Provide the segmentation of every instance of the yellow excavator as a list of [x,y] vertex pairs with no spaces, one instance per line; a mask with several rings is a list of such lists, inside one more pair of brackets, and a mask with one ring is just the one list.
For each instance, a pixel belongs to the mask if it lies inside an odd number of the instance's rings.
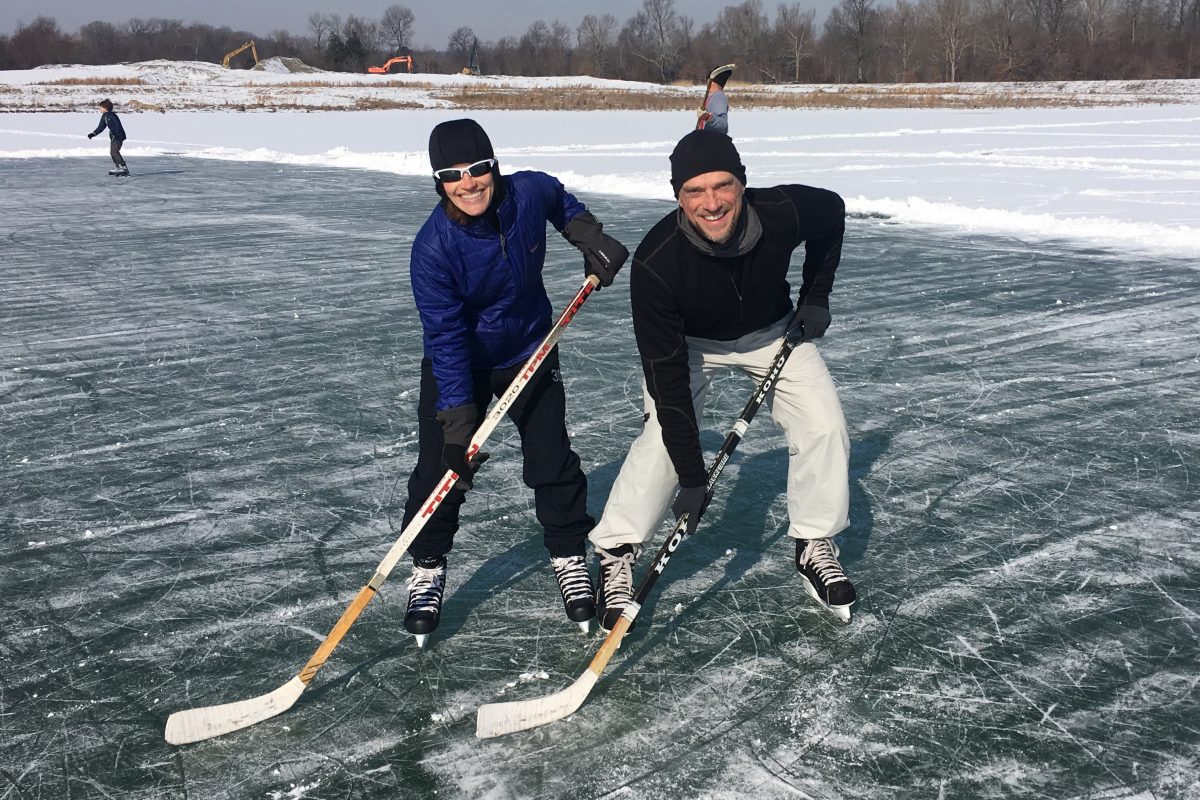
[[250,40],[232,51],[225,55],[222,62],[222,66],[226,68],[230,68],[230,63],[233,58],[245,51],[249,49],[254,60],[256,66],[259,62],[255,42],[254,40]]
[[474,37],[472,48],[470,52],[469,64],[461,70],[461,74],[477,76],[481,74],[478,66],[476,60],[478,48],[478,40]]

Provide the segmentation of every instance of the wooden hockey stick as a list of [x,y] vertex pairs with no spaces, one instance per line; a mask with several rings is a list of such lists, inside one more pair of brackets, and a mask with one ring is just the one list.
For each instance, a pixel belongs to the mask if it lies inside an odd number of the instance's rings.
[[[369,582],[361,589],[298,675],[274,691],[257,697],[221,705],[183,710],[171,714],[166,722],[165,737],[169,744],[184,744],[204,740],[245,728],[286,711],[296,702],[380,587],[458,479],[455,471],[449,470],[427,499],[419,515],[412,520],[384,557]],[[589,275],[570,304],[474,433],[467,451],[468,460],[474,456],[530,381],[587,298],[600,285],[597,277]]]
[[[633,600],[628,604],[585,671],[570,687],[548,696],[528,700],[485,704],[478,709],[476,734],[478,738],[489,738],[537,727],[565,718],[573,713],[583,704],[624,637],[668,562],[686,535],[687,513],[678,517],[671,535],[662,546],[638,587]],[[802,339],[802,333],[793,338],[785,337],[767,372],[729,432],[707,473],[706,490],[710,495],[722,471],[747,430],[757,411],[779,377],[789,356]]]

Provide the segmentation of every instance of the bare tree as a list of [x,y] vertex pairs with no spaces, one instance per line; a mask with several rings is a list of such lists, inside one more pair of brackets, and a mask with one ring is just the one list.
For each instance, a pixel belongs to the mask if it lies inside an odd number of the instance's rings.
[[668,83],[677,76],[683,50],[688,38],[687,31],[675,9],[673,0],[643,0],[642,9],[629,20],[622,32],[622,37],[630,46],[630,55],[653,66],[656,78],[663,83]]
[[1102,38],[1105,34],[1111,14],[1112,0],[1080,0],[1080,9],[1086,56],[1085,71],[1085,77],[1090,78],[1095,77],[1096,52]]
[[323,50],[325,46],[325,39],[328,34],[337,30],[340,25],[328,15],[318,12],[314,12],[309,15],[308,20],[309,28],[313,35],[315,40],[315,45],[317,50]]
[[603,77],[608,74],[614,35],[617,25],[617,19],[609,13],[600,16],[586,15],[581,22],[577,30],[577,43],[578,51],[590,74]]
[[546,57],[549,74],[560,75],[569,74],[570,70],[572,29],[564,23],[556,19],[550,26],[548,32]]
[[447,49],[453,63],[460,63],[463,67],[467,65],[473,45],[477,38],[472,29],[467,26],[461,26],[451,33],[448,40]]
[[953,82],[957,81],[960,62],[971,45],[969,33],[969,0],[922,0],[922,5],[929,18],[934,33],[939,44],[944,79]]
[[1027,37],[1022,37],[1022,10],[1025,6],[1023,0],[982,0],[978,9],[979,23],[977,27],[980,34],[979,43],[992,62],[992,70],[989,78],[1003,80],[1015,80],[1022,68],[1023,49],[1031,44]]
[[352,37],[356,38],[361,44],[365,56],[369,57],[378,53],[382,39],[382,35],[377,23],[351,14],[346,19],[341,31],[344,39],[348,45]]
[[[93,21],[81,27],[79,33],[81,56],[84,63],[104,63],[123,50],[123,44],[120,40],[120,35],[116,27],[109,22]],[[198,59],[198,53],[193,52],[190,57]]]
[[1067,15],[1074,0],[1042,0],[1043,20],[1049,42],[1048,47],[1048,62],[1050,66],[1050,74],[1046,77],[1057,78],[1065,77],[1061,74],[1063,45],[1063,35],[1065,31]]
[[745,0],[741,4],[724,8],[717,17],[716,30],[726,44],[733,60],[744,66],[747,71],[761,69],[769,53],[769,25],[767,17],[763,12],[761,0]]
[[380,31],[392,46],[394,54],[398,55],[407,53],[410,48],[409,41],[414,27],[415,19],[413,12],[408,8],[397,5],[392,5],[385,10],[380,23]]
[[71,58],[72,43],[69,37],[61,31],[56,20],[46,16],[37,16],[29,25],[19,24],[9,42],[10,56],[14,62],[22,68],[27,68],[47,64],[57,64],[70,63],[75,59]]
[[916,46],[919,32],[923,30],[918,9],[913,0],[896,0],[894,7],[881,11],[881,25],[882,31],[880,52],[881,62],[879,79],[888,77],[895,82],[905,82],[915,80],[917,73]]
[[1147,4],[1147,0],[1123,0],[1123,12],[1125,17],[1129,35],[1128,43],[1132,46],[1138,45],[1138,28],[1143,16],[1143,12]]
[[546,55],[549,48],[550,30],[548,26],[544,21],[539,19],[533,22],[519,40],[518,47],[518,56],[522,74],[533,75],[542,75],[549,74]]
[[826,31],[838,37],[845,39],[850,46],[853,59],[856,82],[863,83],[866,79],[866,64],[875,47],[877,13],[874,8],[874,0],[841,0],[831,12],[826,24]]
[[788,5],[781,4],[778,8],[775,25],[777,35],[787,47],[789,60],[793,67],[793,82],[800,82],[801,62],[807,56],[815,35],[815,9],[801,10],[799,3]]

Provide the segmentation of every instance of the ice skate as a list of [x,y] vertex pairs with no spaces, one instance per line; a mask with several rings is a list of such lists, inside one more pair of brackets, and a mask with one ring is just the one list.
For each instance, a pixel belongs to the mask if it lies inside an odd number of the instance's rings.
[[423,648],[428,637],[438,626],[445,585],[447,564],[444,556],[424,559],[414,559],[413,571],[408,581],[409,594],[404,624],[407,631],[415,636],[418,647]]
[[796,544],[796,567],[803,581],[807,594],[842,621],[848,623],[851,618],[851,605],[856,601],[856,593],[853,584],[844,573],[838,559],[839,551],[829,538],[811,540],[797,539]]
[[590,620],[596,616],[596,609],[594,592],[585,557],[581,556],[551,557],[551,564],[558,583],[567,617],[572,621],[577,623],[585,634],[590,633]]
[[[610,631],[622,614],[625,607],[633,599],[633,565],[642,548],[638,545],[624,544],[609,550],[598,547],[594,548],[599,562],[599,582],[596,594],[596,615],[602,628],[606,631]],[[633,629],[635,623],[630,623],[629,630]]]

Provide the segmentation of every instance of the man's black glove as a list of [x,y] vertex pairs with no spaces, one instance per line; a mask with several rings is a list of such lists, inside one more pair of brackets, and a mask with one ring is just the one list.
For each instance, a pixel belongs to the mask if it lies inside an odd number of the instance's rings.
[[87,138],[91,139],[97,134],[93,133],[89,133],[88,135],[87,133]]
[[671,509],[677,518],[686,513],[687,517],[685,534],[689,536],[695,532],[700,518],[707,507],[711,497],[704,486],[698,487],[680,488]]
[[611,285],[617,273],[628,257],[629,252],[619,241],[603,232],[601,223],[589,212],[584,211],[573,218],[563,229],[563,234],[567,240],[580,249],[584,255],[586,276],[596,275],[602,288]]
[[831,322],[831,315],[827,308],[817,305],[803,304],[798,307],[789,323],[785,334],[789,341],[797,344],[814,340],[823,336]]
[[454,471],[459,476],[455,486],[462,491],[469,491],[473,486],[473,476],[489,457],[488,453],[478,452],[468,461],[466,455],[471,436],[476,427],[477,411],[475,404],[466,404],[437,412],[437,418],[442,425],[444,441],[442,455],[443,463],[446,468]]

